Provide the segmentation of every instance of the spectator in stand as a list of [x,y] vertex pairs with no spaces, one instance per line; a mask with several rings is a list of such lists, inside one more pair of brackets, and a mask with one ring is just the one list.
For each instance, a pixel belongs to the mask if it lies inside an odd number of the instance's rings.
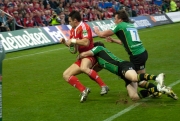
[[123,6],[124,4],[125,9],[128,13],[131,18],[132,16],[132,9],[130,4],[128,0],[125,0]]
[[33,18],[36,26],[38,27],[42,27],[45,26],[45,25],[42,20],[41,17],[41,12],[37,11],[34,11],[34,18]]
[[132,17],[137,17],[138,10],[136,6],[134,6],[132,10]]
[[23,16],[24,18],[26,14],[27,13],[25,8],[24,3],[20,3],[19,5],[18,3],[18,13],[21,13]]
[[46,10],[48,3],[49,5],[49,0],[43,0],[43,4]]
[[47,4],[46,10],[49,10],[51,15],[53,14],[53,10],[51,9],[50,4]]
[[176,0],[177,8],[177,10],[180,10],[180,0]]
[[105,8],[103,13],[104,15],[104,19],[111,19],[113,14],[112,12],[107,9],[109,8]]
[[69,19],[68,21],[69,16],[69,12],[66,8],[64,12],[65,18],[65,24],[68,25],[69,23]]
[[37,4],[35,3],[39,3],[39,0],[32,0],[33,7],[34,6]]
[[74,8],[74,3],[69,4],[71,3],[67,3],[64,8],[68,10],[70,13]]
[[62,3],[59,3],[59,5],[56,10],[56,12],[58,15],[62,12],[64,12],[64,8]]
[[58,2],[57,4],[56,0],[49,0],[49,2],[51,9],[55,11],[55,13],[58,6]]
[[29,4],[27,8],[26,9],[27,14],[28,13],[32,13],[34,10],[33,4]]
[[14,15],[15,29],[15,30],[24,29],[25,28],[22,24],[20,18],[18,14],[18,11],[14,11],[13,13]]
[[144,10],[143,6],[139,6],[138,8],[139,12],[138,15],[144,15],[145,14],[145,10]]
[[1,28],[4,28],[5,31],[10,31],[10,25],[12,22],[13,18],[6,15],[5,12],[1,11],[0,14],[0,18]]
[[168,1],[167,0],[163,0],[162,2],[161,9],[162,13],[166,13],[169,12],[169,7],[170,5]]
[[152,7],[152,14],[159,14],[160,12],[160,7],[159,9],[158,5],[153,4]]
[[120,10],[120,3],[118,2],[114,2],[116,3],[112,6],[116,12]]
[[40,5],[40,9],[41,11],[45,11],[44,5]]
[[0,0],[0,5],[3,4],[3,0]]
[[174,0],[170,0],[170,12],[176,12],[177,10],[177,5],[175,1]]
[[5,11],[5,7],[3,3],[0,4],[0,9],[4,11]]
[[14,13],[13,9],[14,7],[12,3],[9,3],[8,6],[8,8],[6,12],[12,16],[13,16],[13,11]]
[[13,14],[14,12],[14,11],[18,11],[18,6],[16,4],[13,9]]
[[8,7],[8,4],[9,0],[4,0],[5,11],[4,9],[5,13]]
[[110,7],[108,7],[107,10],[108,15],[108,19],[111,19],[113,16],[113,12],[116,12]]
[[94,9],[94,20],[96,21],[97,20],[101,20],[100,16],[100,12],[96,9]]
[[45,14],[44,12],[46,20],[48,23],[49,26],[49,22],[51,19],[51,15],[49,11],[50,10],[45,10]]
[[36,3],[34,6],[34,10],[41,11],[41,9],[39,3]]
[[34,27],[34,22],[32,18],[33,17],[28,14],[27,13],[24,19],[24,26],[28,28],[30,28]]
[[66,24],[65,21],[65,17],[64,12],[61,12],[59,16],[61,25],[65,25]]
[[49,21],[46,19],[45,12],[44,11],[40,11],[41,13],[41,18],[44,25],[47,26],[49,25]]
[[145,11],[144,15],[150,15],[150,13],[149,6],[147,5],[144,6],[144,11]]
[[29,5],[31,2],[31,0],[23,0],[23,3],[27,5]]
[[93,14],[94,11],[95,10],[90,7],[90,9],[88,9],[88,21],[93,21],[94,19],[94,12]]
[[22,26],[24,26],[24,19],[21,13],[18,13],[18,16],[20,20]]
[[50,22],[49,20],[49,25],[53,26],[56,25],[60,25],[61,23],[59,22],[61,22],[59,17],[54,11],[54,13],[51,17]]
[[89,10],[86,8],[85,7],[82,17],[83,22],[88,22],[89,20]]

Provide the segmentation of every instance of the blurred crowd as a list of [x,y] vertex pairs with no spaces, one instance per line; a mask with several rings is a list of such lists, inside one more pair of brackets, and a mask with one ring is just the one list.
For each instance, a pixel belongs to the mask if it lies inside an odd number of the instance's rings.
[[[121,9],[125,9],[129,14],[130,17],[134,17],[136,16],[143,15],[160,14],[166,12],[173,11],[177,11],[179,7],[180,3],[179,0],[164,0],[162,4],[160,5],[154,4],[154,0],[0,0],[0,30],[1,32],[6,31],[16,30],[20,29],[37,27],[50,26],[57,25],[68,24],[68,14],[73,10],[75,10],[80,11],[83,21],[87,22],[90,21],[110,19],[113,17],[115,12]],[[176,9],[171,10],[173,9],[171,5],[175,6],[173,5],[176,4]],[[171,1],[175,2],[173,3],[175,4],[171,4]]]

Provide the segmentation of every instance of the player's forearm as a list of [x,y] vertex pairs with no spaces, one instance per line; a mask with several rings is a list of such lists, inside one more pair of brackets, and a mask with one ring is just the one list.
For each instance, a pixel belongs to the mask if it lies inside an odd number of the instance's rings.
[[95,32],[98,37],[105,38],[106,37],[102,31],[97,31]]
[[79,54],[79,58],[81,58],[79,59],[91,56],[94,56],[92,52],[89,50],[90,51],[83,52]]
[[122,45],[122,44],[121,40],[113,39],[112,40],[113,42],[118,44]]
[[95,33],[100,37],[105,38],[109,36],[112,36],[114,34],[112,30],[108,30],[102,31],[96,30]]
[[83,59],[82,58],[88,57],[88,54],[84,52],[83,52],[79,54],[79,59]]
[[72,39],[71,42],[72,43],[79,45],[86,46],[90,45],[89,44],[89,40],[86,38],[82,38],[84,39]]

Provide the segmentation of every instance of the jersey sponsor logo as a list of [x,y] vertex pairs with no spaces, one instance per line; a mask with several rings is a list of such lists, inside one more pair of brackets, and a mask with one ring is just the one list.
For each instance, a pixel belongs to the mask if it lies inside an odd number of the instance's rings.
[[83,36],[86,37],[88,36],[87,30],[83,30]]
[[110,28],[112,30],[113,30],[118,26],[116,25],[115,25]]

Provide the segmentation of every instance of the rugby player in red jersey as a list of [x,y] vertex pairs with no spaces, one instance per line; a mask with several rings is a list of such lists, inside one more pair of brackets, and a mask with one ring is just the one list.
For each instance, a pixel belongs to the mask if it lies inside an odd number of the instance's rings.
[[[85,73],[86,74],[93,80],[98,83],[101,88],[101,90],[100,94],[102,95],[107,94],[109,90],[108,86],[104,83],[97,73],[97,72],[92,69],[92,68],[96,62],[96,59],[93,57],[85,57],[87,58],[79,59],[64,71],[63,76],[64,79],[71,85],[78,89],[81,93],[81,97],[80,102],[84,102],[86,99],[90,90],[90,89],[84,86],[79,80],[76,76],[77,75],[81,73]],[[81,53],[90,50],[94,47],[93,42],[92,32],[90,26],[82,21],[80,13],[77,11],[72,11],[69,15],[68,21],[72,28],[70,31],[70,39],[66,41],[65,40],[64,38],[61,38],[60,41],[62,43],[69,47],[73,44],[76,46],[78,46],[78,52]]]

